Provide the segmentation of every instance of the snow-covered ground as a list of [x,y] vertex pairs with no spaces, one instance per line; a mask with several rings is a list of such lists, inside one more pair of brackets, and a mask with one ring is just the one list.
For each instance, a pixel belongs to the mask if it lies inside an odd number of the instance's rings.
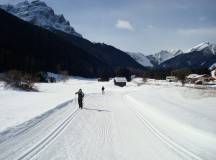
[[97,89],[97,85],[90,85],[93,84],[97,84],[92,80],[85,80],[81,78],[75,78],[65,83],[64,82],[58,83],[49,84],[47,83],[37,84],[37,88],[41,91],[39,92],[24,92],[20,91],[8,90],[4,89],[3,85],[0,81],[0,131],[7,129],[9,127],[17,125],[22,123],[45,112],[66,101],[73,99],[75,95],[74,94],[79,88],[83,88],[84,92],[88,88],[87,92],[97,92],[100,88]]
[[[8,160],[23,159],[32,159],[45,160],[49,159],[70,160],[123,160],[141,160],[145,159],[162,160],[194,159],[199,160],[216,160],[216,104],[215,106],[216,95],[215,90],[200,90],[170,85],[146,85],[136,85],[141,80],[137,79],[133,82],[128,83],[126,87],[122,88],[114,86],[112,81],[108,82],[98,82],[93,79],[72,78],[65,83],[61,82],[52,84],[36,84],[40,92],[25,92],[9,90],[4,89],[1,82],[0,90],[0,159]],[[81,87],[86,94],[84,101],[84,110],[78,110],[74,93]],[[105,85],[105,95],[101,95],[101,87]]]

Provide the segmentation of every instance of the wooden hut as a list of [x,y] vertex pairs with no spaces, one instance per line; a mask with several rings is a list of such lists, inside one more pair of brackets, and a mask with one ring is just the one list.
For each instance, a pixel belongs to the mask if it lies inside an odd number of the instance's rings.
[[114,85],[121,87],[127,86],[126,85],[127,81],[125,77],[115,77],[114,80]]

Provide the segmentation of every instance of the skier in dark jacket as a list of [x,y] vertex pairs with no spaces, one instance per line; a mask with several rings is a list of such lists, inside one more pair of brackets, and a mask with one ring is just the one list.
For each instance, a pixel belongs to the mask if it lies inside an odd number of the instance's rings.
[[102,94],[106,93],[105,92],[105,88],[106,87],[102,86]]
[[80,88],[79,91],[74,94],[78,94],[78,100],[79,108],[82,109],[83,107],[83,102],[84,94]]

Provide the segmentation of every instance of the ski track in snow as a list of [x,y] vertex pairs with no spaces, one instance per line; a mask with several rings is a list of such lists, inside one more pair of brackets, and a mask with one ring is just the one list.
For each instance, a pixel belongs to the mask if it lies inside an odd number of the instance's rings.
[[152,125],[141,113],[132,107],[130,107],[131,111],[134,112],[134,113],[141,122],[145,127],[145,128],[147,127],[152,133],[153,134],[164,143],[167,145],[173,150],[181,155],[183,155],[181,156],[186,158],[184,159],[192,159],[197,160],[201,160],[203,159],[199,157],[183,147],[179,145],[165,135]]
[[[16,129],[11,129],[9,133],[0,134],[0,160],[57,160],[130,160],[132,159],[137,160],[150,159],[157,160],[166,159],[185,160],[199,160],[210,159],[207,154],[204,158],[199,153],[195,153],[181,145],[163,133],[146,115],[148,112],[145,113],[140,111],[137,107],[142,108],[139,103],[128,95],[128,92],[114,92],[110,91],[104,95],[94,93],[86,95],[83,110],[79,110],[75,104],[77,101],[72,101],[63,104],[43,116],[40,116],[36,121],[32,120],[27,123],[27,128],[19,127]],[[211,153],[212,157],[216,157],[215,153]]]
[[[60,105],[54,109],[50,111],[49,111],[43,115],[35,118],[35,119],[29,121],[29,123],[23,123],[27,125],[24,129],[19,127],[14,129],[13,137],[10,135],[8,138],[0,143],[0,151],[1,153],[0,158],[1,160],[6,159],[18,159],[16,160],[30,159],[46,147],[61,134],[61,133],[69,124],[76,115],[78,112],[78,110],[76,110],[70,114],[70,112],[68,112],[68,113],[64,111],[66,106],[71,104],[71,102],[70,101]],[[58,113],[61,117],[62,116],[60,120],[57,116]],[[51,125],[47,124],[51,122]],[[21,132],[19,130],[20,128]],[[58,121],[61,120],[63,121]],[[33,123],[32,125],[30,124]]]
[[54,141],[57,136],[59,136],[64,129],[69,125],[72,120],[77,114],[78,110],[77,110],[69,116],[65,121],[52,132],[40,142],[30,150],[22,156],[19,158],[17,159],[20,160],[27,159],[31,159],[46,147],[53,141]]

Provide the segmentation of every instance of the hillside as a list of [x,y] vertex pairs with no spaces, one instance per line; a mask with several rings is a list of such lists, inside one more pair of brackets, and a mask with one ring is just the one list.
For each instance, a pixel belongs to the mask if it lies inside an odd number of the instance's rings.
[[70,35],[64,32],[57,30],[55,30],[54,33],[58,35],[64,39],[68,41],[74,45],[80,48],[81,48],[90,54],[94,56],[110,66],[115,70],[117,68],[122,67],[126,67],[135,69],[139,69],[143,70],[146,68],[137,62],[130,56],[128,54],[113,46],[102,43],[94,43],[84,38],[72,35]]
[[[34,1],[30,2],[27,1],[21,2],[15,5],[0,5],[0,9],[1,8],[19,18],[25,21],[38,26],[42,28],[46,29],[54,33],[69,43],[73,45],[99,60],[100,61],[109,67],[109,69],[105,67],[105,70],[110,70],[111,67],[112,72],[120,67],[124,67],[143,70],[145,68],[138,63],[132,58],[124,52],[112,46],[103,43],[94,43],[82,37],[81,34],[76,32],[74,28],[70,25],[69,21],[66,20],[63,15],[57,15],[54,10],[50,7],[44,2],[37,0]],[[104,70],[103,67],[100,69],[100,70]]]
[[204,42],[190,49],[186,52],[183,54],[181,54],[162,63],[161,64],[159,67],[166,68],[178,69],[179,68],[209,68],[212,64],[216,62],[216,45],[212,44],[211,44],[208,42]]
[[68,70],[70,74],[84,76],[96,76],[101,69],[105,69],[111,71],[111,69],[109,66],[90,54],[58,36],[50,31],[43,29],[39,27],[26,22],[16,17],[11,15],[0,9],[0,21],[2,22],[0,26],[0,71],[3,71],[11,69],[16,69],[28,71],[51,71],[56,72],[58,67],[64,70]]

